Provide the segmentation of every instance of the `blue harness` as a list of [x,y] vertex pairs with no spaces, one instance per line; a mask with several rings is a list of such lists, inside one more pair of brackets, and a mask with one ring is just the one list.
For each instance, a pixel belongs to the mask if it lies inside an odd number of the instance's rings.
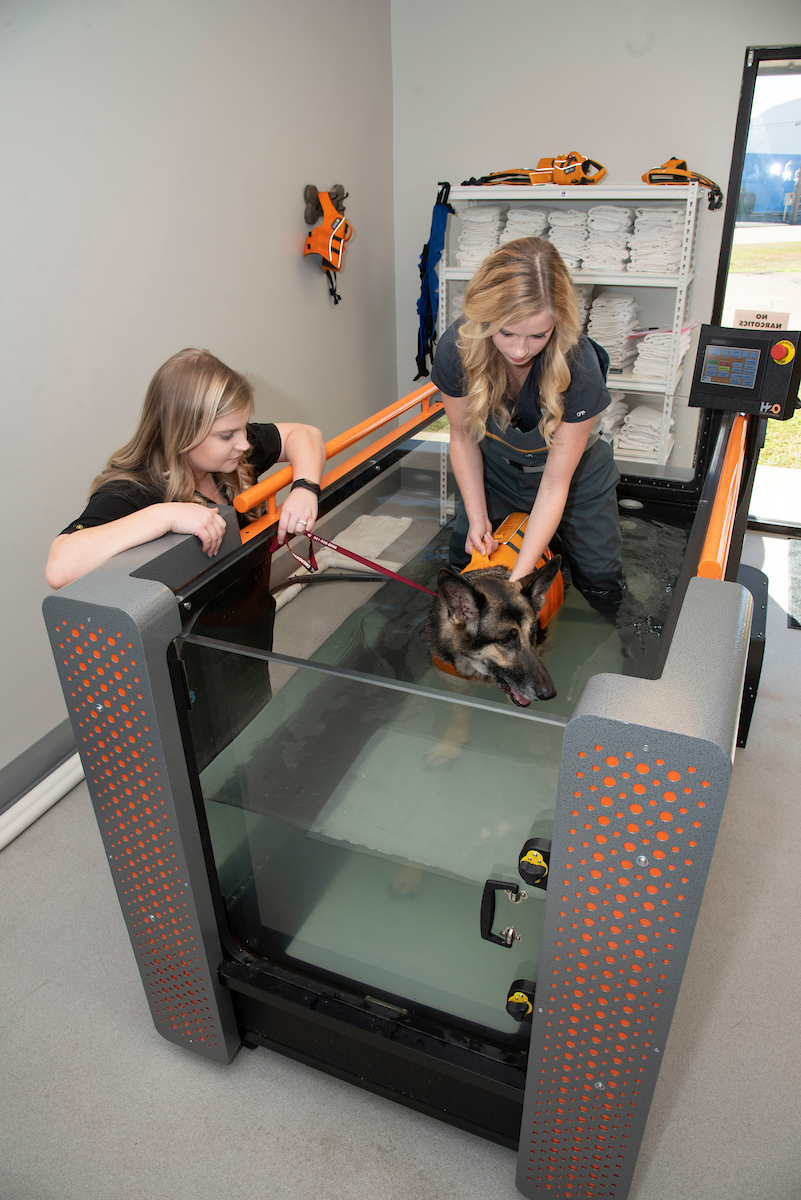
[[427,360],[433,359],[439,301],[439,282],[436,268],[443,252],[448,214],[455,211],[448,202],[450,187],[448,182],[440,182],[438,195],[433,211],[429,240],[423,248],[419,262],[421,292],[417,304],[419,319],[417,369],[416,381],[429,375]]

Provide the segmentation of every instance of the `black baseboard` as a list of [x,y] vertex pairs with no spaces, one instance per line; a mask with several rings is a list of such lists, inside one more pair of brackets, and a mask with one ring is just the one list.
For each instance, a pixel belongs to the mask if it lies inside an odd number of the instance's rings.
[[793,538],[801,537],[801,527],[797,524],[764,521],[749,517],[747,524],[747,530],[750,531],[775,535]]
[[39,783],[76,752],[76,744],[69,720],[65,720],[0,770],[0,813],[2,813]]

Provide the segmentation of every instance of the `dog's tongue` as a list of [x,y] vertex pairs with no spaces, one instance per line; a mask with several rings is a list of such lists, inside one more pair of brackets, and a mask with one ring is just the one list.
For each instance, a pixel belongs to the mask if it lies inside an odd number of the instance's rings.
[[531,701],[525,698],[508,684],[505,682],[498,684],[501,688],[515,704],[522,707],[526,707],[530,706]]

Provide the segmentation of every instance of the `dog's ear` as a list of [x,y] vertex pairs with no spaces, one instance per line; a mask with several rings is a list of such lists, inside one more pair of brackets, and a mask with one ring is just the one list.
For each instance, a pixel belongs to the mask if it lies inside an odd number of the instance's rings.
[[446,606],[449,618],[456,624],[464,626],[472,635],[477,631],[484,598],[470,586],[462,575],[457,574],[448,568],[443,568],[439,571],[437,580],[439,594]]
[[536,614],[541,610],[547,593],[558,573],[561,565],[561,556],[556,555],[543,566],[528,576],[519,581],[522,593],[528,599]]

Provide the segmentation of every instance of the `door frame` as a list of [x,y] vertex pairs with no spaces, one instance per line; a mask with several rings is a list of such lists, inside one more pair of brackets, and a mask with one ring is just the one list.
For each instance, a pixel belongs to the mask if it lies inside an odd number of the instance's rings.
[[746,49],[739,105],[728,185],[722,237],[715,292],[712,311],[711,324],[719,326],[722,315],[728,278],[745,155],[758,70],[760,65],[774,60],[798,59],[801,64],[801,45],[769,47],[750,47]]

